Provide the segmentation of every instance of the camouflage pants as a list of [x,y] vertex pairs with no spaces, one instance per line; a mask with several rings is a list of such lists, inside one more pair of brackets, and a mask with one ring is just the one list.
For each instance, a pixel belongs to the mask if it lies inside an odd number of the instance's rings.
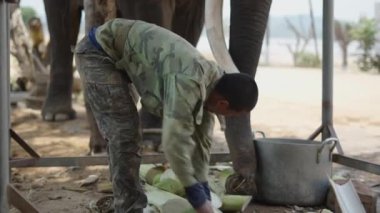
[[141,139],[139,127],[139,119],[137,109],[128,87],[128,78],[126,72],[115,68],[113,60],[102,51],[93,46],[86,36],[77,46],[75,56],[77,65],[82,81],[85,94],[85,99],[93,113],[101,134],[108,143],[109,164],[113,186],[115,212],[141,212],[147,203],[147,199],[142,188],[139,177],[139,170],[141,159],[139,143]]

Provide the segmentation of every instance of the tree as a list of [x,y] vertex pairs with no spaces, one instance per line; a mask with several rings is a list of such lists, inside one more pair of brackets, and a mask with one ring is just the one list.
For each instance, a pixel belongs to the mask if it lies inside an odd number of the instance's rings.
[[357,24],[352,28],[351,33],[352,37],[359,42],[359,48],[360,48],[362,52],[360,57],[358,61],[358,65],[361,70],[364,71],[369,71],[373,66],[372,62],[371,61],[371,52],[373,48],[376,41],[376,23],[375,19],[361,18],[358,24]]
[[342,52],[342,66],[343,68],[347,68],[348,64],[348,59],[347,61],[348,55],[348,46],[353,39],[351,33],[353,26],[351,23],[344,22],[338,21],[336,19],[334,28],[335,30],[335,38],[337,41]]
[[309,12],[311,24],[310,28],[312,36],[314,41],[314,45],[316,57],[319,62],[320,60],[318,48],[317,36],[315,23],[314,12],[313,5],[311,0],[309,0]]
[[289,28],[294,34],[296,38],[296,42],[294,46],[290,45],[292,44],[287,44],[287,47],[293,58],[293,62],[294,66],[303,67],[319,67],[320,65],[320,61],[318,56],[317,53],[314,54],[306,51],[306,46],[308,45],[313,33],[313,30],[310,26],[307,33],[306,33],[302,30],[298,29],[289,19],[285,18],[285,20]]

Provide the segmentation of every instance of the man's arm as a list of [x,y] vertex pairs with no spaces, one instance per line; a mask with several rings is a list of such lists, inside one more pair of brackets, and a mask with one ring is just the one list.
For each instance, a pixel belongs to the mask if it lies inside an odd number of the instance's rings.
[[196,126],[195,135],[194,133],[193,138],[197,143],[197,147],[193,156],[192,161],[195,171],[196,178],[201,182],[204,188],[209,200],[211,200],[209,187],[208,184],[208,175],[209,169],[210,151],[213,133],[214,123],[214,115],[207,111],[203,111],[202,122],[201,124]]
[[199,208],[208,200],[202,184],[196,176],[196,172],[192,160],[193,156],[196,151],[198,144],[192,139],[195,132],[194,113],[202,100],[198,83],[185,77],[170,75],[165,78],[164,99],[164,113],[163,124],[162,143],[165,154],[173,170],[185,188],[188,199],[194,208]]

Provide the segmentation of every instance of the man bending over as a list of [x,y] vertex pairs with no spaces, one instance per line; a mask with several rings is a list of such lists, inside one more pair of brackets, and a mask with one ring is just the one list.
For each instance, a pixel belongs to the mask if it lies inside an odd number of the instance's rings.
[[139,178],[139,168],[141,160],[139,118],[135,102],[130,93],[128,84],[132,83],[140,96],[142,106],[148,111],[163,118],[162,144],[165,155],[171,167],[185,188],[186,194],[189,201],[198,212],[212,212],[210,190],[207,181],[211,142],[214,124],[213,113],[228,116],[238,115],[250,112],[256,104],[258,95],[256,83],[249,75],[239,73],[233,74],[227,74],[215,63],[207,60],[187,41],[174,33],[155,25],[140,21],[121,19],[114,19],[93,30],[79,42],[75,51],[77,66],[84,86],[85,98],[93,113],[101,134],[108,143],[109,160],[114,196],[114,204],[115,212],[141,212],[147,204],[147,199],[142,188]]

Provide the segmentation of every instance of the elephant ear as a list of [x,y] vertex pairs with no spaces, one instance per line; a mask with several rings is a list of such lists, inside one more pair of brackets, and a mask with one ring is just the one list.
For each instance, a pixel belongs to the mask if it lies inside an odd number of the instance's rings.
[[217,63],[228,73],[238,73],[239,71],[235,65],[227,49],[224,37],[222,16],[223,0],[206,0],[205,9],[205,24],[207,36],[209,41],[212,52]]

